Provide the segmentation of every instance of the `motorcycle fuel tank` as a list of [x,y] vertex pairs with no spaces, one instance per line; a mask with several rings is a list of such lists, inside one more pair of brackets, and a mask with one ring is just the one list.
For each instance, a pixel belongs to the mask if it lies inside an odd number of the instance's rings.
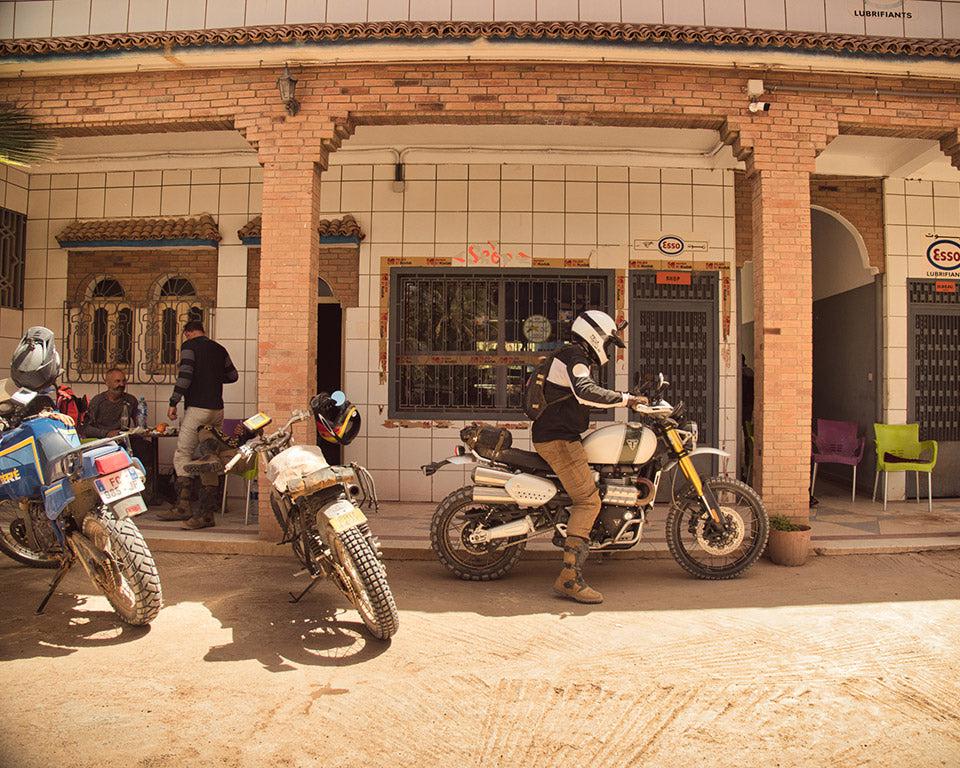
[[80,442],[75,429],[53,419],[32,419],[0,436],[0,499],[11,499],[35,497],[40,495],[42,487],[53,480],[55,460],[71,449],[79,447]]
[[582,440],[590,464],[625,464],[642,465],[651,459],[656,451],[657,439],[653,431],[642,426],[619,423],[598,428]]

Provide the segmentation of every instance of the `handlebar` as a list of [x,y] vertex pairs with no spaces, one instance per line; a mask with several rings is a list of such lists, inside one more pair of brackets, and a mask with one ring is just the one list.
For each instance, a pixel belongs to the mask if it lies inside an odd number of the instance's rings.
[[273,443],[282,437],[290,437],[290,427],[295,423],[313,418],[309,411],[299,410],[293,412],[285,424],[274,432],[268,435],[261,435],[248,442],[239,448],[236,454],[225,464],[224,471],[229,472],[242,460],[248,460],[256,450]]

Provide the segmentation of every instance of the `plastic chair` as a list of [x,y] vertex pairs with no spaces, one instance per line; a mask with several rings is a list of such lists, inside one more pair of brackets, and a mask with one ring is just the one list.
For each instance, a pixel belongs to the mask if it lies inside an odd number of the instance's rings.
[[853,474],[851,500],[855,502],[857,467],[862,459],[865,445],[865,438],[858,436],[858,425],[854,422],[817,419],[816,433],[813,438],[814,446],[812,454],[813,470],[810,493],[813,497],[819,464],[840,464],[853,466]]
[[[887,504],[887,477],[889,472],[903,472],[912,471],[916,472],[917,488],[917,502],[920,502],[919,473],[924,471],[928,476],[928,510],[932,512],[932,472],[937,462],[938,444],[935,440],[919,441],[919,424],[897,425],[875,424],[877,465],[873,496],[875,501],[880,471],[884,471],[884,511]],[[929,458],[922,458],[925,452]]]
[[[230,476],[238,477],[246,481],[244,526],[249,524],[249,512],[252,484],[258,478],[258,457],[254,454],[252,466],[243,472],[231,472],[224,475],[224,484],[221,505],[221,517],[225,516],[228,487],[228,480]],[[223,434],[231,436],[238,425],[242,423],[242,419],[224,419],[222,429]]]

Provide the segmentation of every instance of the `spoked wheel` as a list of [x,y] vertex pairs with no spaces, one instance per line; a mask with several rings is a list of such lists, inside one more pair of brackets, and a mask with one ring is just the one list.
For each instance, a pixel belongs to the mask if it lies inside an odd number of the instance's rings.
[[83,529],[85,534],[100,548],[112,555],[113,563],[105,566],[99,577],[101,589],[113,608],[124,622],[136,626],[147,624],[155,618],[162,606],[162,594],[159,576],[154,560],[143,536],[134,522],[130,519],[118,520],[109,514],[102,517],[88,516],[84,521]]
[[15,501],[7,500],[0,503],[0,550],[16,561],[28,566],[38,568],[57,568],[60,560],[56,552],[59,548],[53,538],[53,533],[42,514],[35,517],[44,527],[40,535],[49,537],[49,548],[39,548],[32,540],[25,516],[28,512]]
[[720,506],[723,519],[723,530],[718,530],[710,521],[693,489],[689,489],[671,508],[667,518],[666,529],[667,542],[672,555],[685,570],[701,579],[729,579],[739,576],[759,558],[765,548],[769,531],[769,521],[761,499],[750,486],[731,478],[715,477],[704,481],[714,494]]
[[434,513],[431,525],[431,545],[441,563],[459,578],[466,580],[494,580],[506,575],[518,562],[525,548],[525,542],[508,539],[481,544],[472,544],[468,536],[481,525],[491,526],[504,522],[496,518],[494,508],[473,502],[471,486],[460,489],[447,496]]
[[349,590],[348,596],[368,629],[377,639],[387,640],[397,632],[399,620],[396,605],[386,577],[385,569],[368,540],[357,528],[351,528],[336,535],[334,539],[335,558],[342,570],[342,576]]

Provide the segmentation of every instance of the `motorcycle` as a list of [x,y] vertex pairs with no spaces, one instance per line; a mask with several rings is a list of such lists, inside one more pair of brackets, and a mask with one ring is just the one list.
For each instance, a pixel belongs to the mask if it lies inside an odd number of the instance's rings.
[[[363,507],[378,508],[375,484],[369,472],[358,464],[330,466],[318,446],[293,444],[292,424],[312,418],[310,411],[295,411],[283,427],[269,435],[263,432],[272,420],[267,414],[259,413],[242,422],[248,433],[256,436],[243,444],[225,466],[226,472],[240,464],[248,467],[255,453],[266,459],[266,473],[271,486],[271,506],[282,531],[281,544],[289,543],[311,581],[299,595],[291,596],[294,603],[299,602],[322,578],[330,579],[358,611],[366,627],[378,639],[387,640],[398,630],[398,613],[387,579],[379,544],[370,531]],[[346,399],[341,392],[332,395]]]
[[36,612],[41,614],[64,576],[77,561],[125,623],[143,626],[156,617],[162,605],[162,590],[155,562],[134,518],[148,509],[141,495],[146,472],[138,459],[131,458],[129,437],[140,429],[81,444],[75,428],[54,417],[23,415],[37,394],[22,388],[0,404],[0,420],[5,431],[0,435],[0,550],[17,561],[32,567],[59,569]]
[[[639,391],[652,403],[635,407],[637,421],[611,424],[595,429],[582,442],[598,483],[602,507],[591,532],[590,551],[602,552],[631,549],[641,541],[643,528],[655,502],[662,478],[672,472],[671,501],[666,523],[666,538],[671,555],[684,570],[701,579],[727,579],[739,576],[761,556],[768,538],[769,522],[762,500],[752,488],[735,479],[719,476],[702,479],[691,459],[703,455],[729,456],[722,450],[697,446],[698,432],[696,422],[681,423],[683,404],[673,407],[661,397],[668,384],[662,375]],[[553,532],[553,545],[563,547],[571,500],[545,460],[534,452],[514,449],[510,431],[481,423],[463,428],[460,436],[463,444],[454,456],[421,468],[428,477],[445,466],[477,465],[472,474],[473,484],[452,492],[439,505],[431,521],[431,545],[441,564],[464,580],[493,580],[506,575],[517,563],[529,539]],[[676,493],[677,467],[689,483]]]

